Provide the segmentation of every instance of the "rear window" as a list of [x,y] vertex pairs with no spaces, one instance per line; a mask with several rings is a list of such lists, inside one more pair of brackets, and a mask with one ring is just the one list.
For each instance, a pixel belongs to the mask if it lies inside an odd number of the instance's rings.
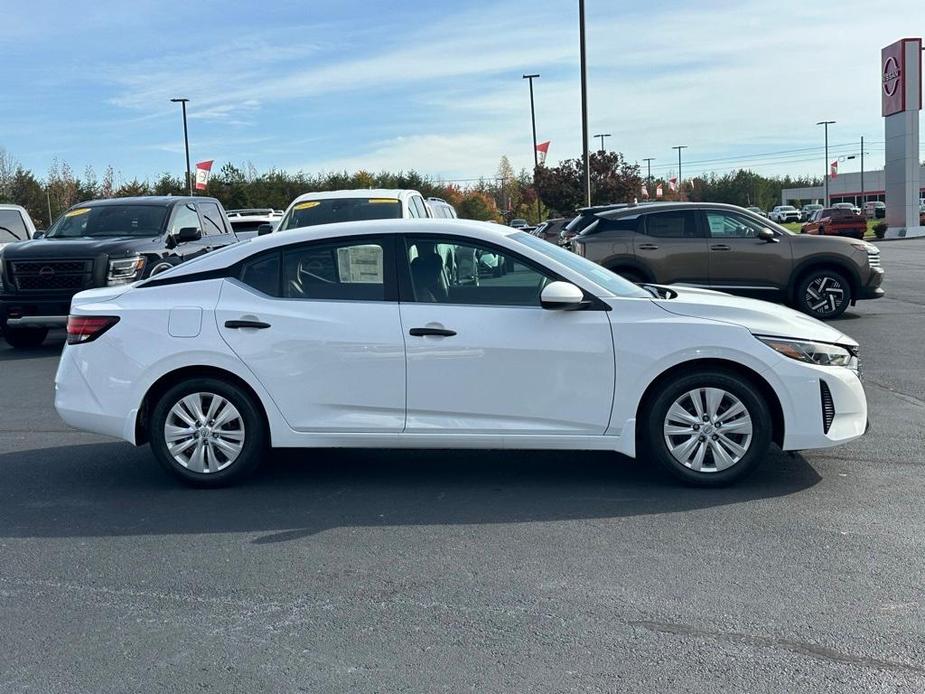
[[329,199],[305,201],[294,205],[279,226],[280,231],[289,229],[333,223],[382,219],[402,219],[402,208],[399,200],[390,198],[333,198]]
[[26,240],[29,236],[22,216],[18,210],[11,210],[0,210],[0,243],[5,243]]

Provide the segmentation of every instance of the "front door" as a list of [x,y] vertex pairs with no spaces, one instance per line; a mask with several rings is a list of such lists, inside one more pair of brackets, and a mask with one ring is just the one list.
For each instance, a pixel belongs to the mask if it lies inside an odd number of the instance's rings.
[[234,234],[226,217],[216,203],[211,201],[201,201],[197,204],[202,221],[203,235],[207,250],[214,250],[235,243],[238,239]]
[[556,311],[540,307],[540,290],[555,277],[526,260],[494,245],[447,235],[408,236],[399,269],[404,278],[400,310],[407,355],[407,433],[602,435],[608,426],[614,389],[614,352],[609,320],[605,310]]
[[203,236],[200,240],[184,242],[177,245],[173,252],[183,260],[188,260],[207,252],[207,243],[201,220],[193,203],[176,204],[173,209],[173,214],[169,224],[168,231],[170,236],[175,237],[182,228],[198,228]]
[[718,210],[703,210],[705,225],[710,235],[708,242],[709,252],[710,284],[713,289],[744,294],[758,298],[775,299],[780,291],[786,289],[791,272],[792,258],[789,237],[783,234],[778,234],[776,242],[768,242],[757,237],[764,226],[758,221],[732,211]]
[[707,257],[707,241],[697,223],[696,212],[688,210],[672,210],[645,214],[643,222],[634,236],[634,253],[637,260],[648,269],[657,283],[685,283],[705,286],[709,281],[709,267]]
[[311,432],[339,432],[400,433],[405,423],[405,355],[394,276],[393,237],[351,237],[328,241],[318,241],[255,257],[243,267],[238,278],[225,281],[216,312],[218,329],[229,346],[263,384],[293,430]]

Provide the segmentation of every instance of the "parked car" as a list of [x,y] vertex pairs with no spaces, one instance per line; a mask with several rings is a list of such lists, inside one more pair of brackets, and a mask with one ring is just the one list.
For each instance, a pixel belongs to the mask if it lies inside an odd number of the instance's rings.
[[861,216],[856,214],[849,209],[833,207],[816,211],[812,219],[801,226],[801,234],[841,236],[859,239],[863,239],[867,229],[867,221]]
[[543,239],[549,242],[558,244],[561,231],[567,225],[571,218],[563,217],[552,218],[544,222],[535,228],[531,233],[535,236]]
[[767,217],[767,213],[759,207],[755,206],[750,206],[745,209],[751,212],[758,215],[763,217]]
[[[396,219],[429,218],[431,213],[422,195],[414,190],[380,189],[357,189],[353,190],[321,191],[300,195],[290,205],[276,230],[283,231],[310,226],[341,222],[365,221],[377,219]],[[265,225],[258,231],[261,235],[273,232],[272,228]]]
[[435,197],[428,197],[426,203],[431,213],[430,217],[437,218],[456,219],[458,215],[454,207],[441,198]]
[[769,215],[769,219],[778,223],[795,222],[800,222],[800,211],[795,207],[788,205],[781,205],[773,208]]
[[612,204],[579,208],[578,214],[574,217],[565,225],[560,233],[559,244],[563,246],[569,247],[572,239],[582,233],[585,227],[594,222],[598,213],[603,212],[622,209],[630,206],[625,203]]
[[270,208],[251,208],[249,209],[235,209],[227,211],[227,217],[235,233],[240,240],[245,240],[257,236],[262,225],[269,224],[275,229],[283,217],[283,211]]
[[839,209],[847,210],[855,214],[860,214],[861,210],[855,204],[848,202],[839,202],[831,205],[832,208]]
[[[365,222],[273,234],[200,259],[136,285],[87,291],[75,296],[55,383],[55,408],[67,424],[151,447],[154,457],[167,469],[192,485],[213,486],[237,481],[267,458],[266,447],[460,448],[481,449],[603,449],[651,460],[687,483],[714,486],[740,479],[762,462],[772,441],[786,451],[830,447],[855,439],[866,430],[868,406],[858,373],[857,343],[838,330],[781,307],[694,288],[638,287],[570,252],[523,232],[478,221]],[[472,285],[449,282],[439,246],[500,256],[503,274]]]
[[9,204],[0,204],[0,249],[8,244],[31,239],[36,230],[33,222],[27,210],[21,206]]
[[864,216],[869,219],[877,218],[880,219],[885,218],[886,206],[884,202],[880,201],[868,201],[864,203],[863,212]]
[[810,203],[803,206],[800,211],[801,213],[800,221],[804,222],[808,222],[816,212],[823,209],[823,205],[814,203]]
[[857,300],[879,298],[885,294],[881,286],[883,278],[879,248],[863,241],[838,237],[799,235],[735,206],[715,203],[653,203],[593,213],[579,236],[571,241],[574,251],[635,282],[680,283],[783,302],[817,318],[827,319],[836,317]]
[[513,228],[518,229],[529,226],[529,222],[525,219],[519,218],[513,218],[510,223],[509,226]]
[[38,232],[32,240],[9,245],[3,250],[0,280],[0,327],[7,342],[15,348],[36,347],[43,341],[50,327],[65,327],[72,295],[90,287],[121,286],[156,274],[189,259],[237,242],[221,204],[214,198],[166,196],[105,199],[81,203],[67,210],[44,234]]

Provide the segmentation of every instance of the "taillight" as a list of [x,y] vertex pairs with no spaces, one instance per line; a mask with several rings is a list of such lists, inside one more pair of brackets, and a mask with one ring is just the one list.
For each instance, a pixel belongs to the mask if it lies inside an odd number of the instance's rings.
[[119,317],[115,316],[87,316],[69,315],[66,329],[67,337],[67,344],[80,344],[92,341],[101,335],[119,321]]

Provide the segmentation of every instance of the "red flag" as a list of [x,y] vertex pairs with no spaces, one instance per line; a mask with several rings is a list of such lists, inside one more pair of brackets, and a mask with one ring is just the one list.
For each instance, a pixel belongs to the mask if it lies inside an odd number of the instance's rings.
[[550,141],[547,141],[536,145],[536,150],[538,154],[538,162],[541,166],[544,164],[547,156],[550,143]]
[[645,183],[643,183],[641,188],[641,192],[643,199],[647,199],[649,198],[649,194]]
[[207,187],[213,160],[201,162],[196,163],[196,181],[195,186],[196,190],[205,190]]
[[836,160],[831,162],[830,167],[830,176],[833,180],[838,176],[838,161]]
[[659,198],[663,197],[663,188],[661,183],[658,183],[656,189],[656,197]]
[[678,180],[677,177],[671,177],[668,182],[669,184],[669,189],[672,191],[676,191],[678,187],[677,182],[678,184]]

